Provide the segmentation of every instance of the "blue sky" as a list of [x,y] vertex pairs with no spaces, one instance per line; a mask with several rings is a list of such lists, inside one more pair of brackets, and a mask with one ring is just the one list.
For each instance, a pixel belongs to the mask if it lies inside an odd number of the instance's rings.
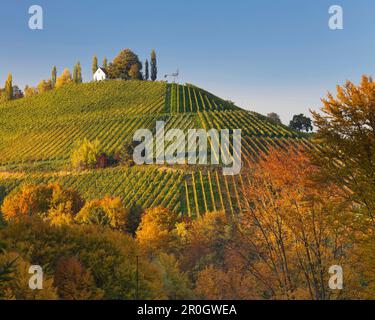
[[[0,10],[0,83],[4,83],[7,73],[12,72],[15,84],[23,88],[25,84],[36,85],[38,81],[49,77],[52,65],[56,64],[60,73],[65,66],[71,68],[78,59],[83,67],[85,81],[90,80],[92,55],[97,54],[100,62],[105,55],[110,61],[122,48],[132,48],[144,61],[154,47],[157,51],[160,77],[179,68],[181,75],[179,82],[196,84],[224,98],[235,101],[238,106],[265,114],[272,111],[279,113],[285,123],[296,113],[307,113],[310,108],[317,109],[320,105],[320,99],[328,90],[333,91],[336,85],[349,79],[358,82],[362,74],[375,74],[375,0],[234,0],[230,1],[198,0],[181,1],[173,0],[139,0],[135,1],[119,0],[66,0],[62,1],[44,0],[2,0]],[[28,29],[28,8],[34,4],[42,5],[44,12],[44,30],[38,31]],[[337,4],[344,8],[344,30],[333,31],[328,28],[328,7]]]

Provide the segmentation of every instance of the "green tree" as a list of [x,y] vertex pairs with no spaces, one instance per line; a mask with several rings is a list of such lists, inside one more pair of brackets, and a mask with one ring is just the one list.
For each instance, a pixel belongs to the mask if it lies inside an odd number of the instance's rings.
[[78,84],[82,83],[82,72],[80,62],[78,61],[74,67],[73,74],[73,79],[74,83]]
[[312,120],[308,117],[307,117],[302,114],[298,114],[300,115],[294,115],[292,120],[290,122],[289,127],[294,130],[301,131],[299,132],[304,131],[308,132],[313,130],[312,124]]
[[142,80],[142,74],[141,72],[142,68],[142,64],[139,60],[138,56],[129,49],[124,49],[126,50],[121,51],[117,57],[112,61],[108,67],[108,74],[111,79],[122,79],[126,80],[133,79],[137,79]]
[[108,62],[106,57],[104,57],[102,65],[105,70],[108,66]]
[[12,78],[12,74],[9,74],[5,84],[5,88],[6,96],[7,100],[11,100],[13,97],[13,91]]
[[95,73],[98,69],[98,60],[96,54],[93,58],[92,67],[92,74],[96,74]]
[[149,79],[149,63],[147,59],[146,58],[145,67],[145,71],[144,80],[148,81]]
[[151,80],[154,81],[157,79],[157,61],[156,54],[155,50],[152,50],[151,57]]
[[57,76],[57,70],[56,66],[53,66],[51,77],[52,87],[54,88],[56,84]]

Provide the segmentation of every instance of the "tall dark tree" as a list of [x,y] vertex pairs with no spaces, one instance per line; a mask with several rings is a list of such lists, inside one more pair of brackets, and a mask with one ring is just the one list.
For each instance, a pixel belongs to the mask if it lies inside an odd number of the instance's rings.
[[10,100],[13,98],[13,89],[12,78],[12,74],[9,73],[8,77],[5,84],[5,89],[6,97],[9,101]]
[[102,66],[105,70],[108,66],[108,62],[106,57],[104,57],[102,65]]
[[125,49],[119,53],[117,57],[110,63],[107,69],[109,76],[109,78],[114,79],[125,79],[123,80],[135,79],[142,80],[143,78],[141,71],[142,69],[142,64],[139,59],[138,56],[129,49]]
[[77,67],[77,63],[75,66],[74,64],[73,73],[73,82],[77,84],[78,82],[77,76],[78,72]]
[[145,81],[149,80],[149,63],[147,59],[146,58],[145,67],[145,71],[144,80],[147,80]]
[[57,70],[56,66],[53,66],[51,77],[52,87],[54,88],[56,84],[57,74]]
[[96,54],[93,58],[92,67],[92,74],[96,74],[95,73],[98,69],[98,60]]
[[290,122],[289,127],[294,130],[301,131],[299,132],[304,131],[308,132],[313,130],[312,124],[312,120],[308,117],[307,117],[302,114],[298,114],[300,115],[294,115],[292,120]]
[[152,50],[151,55],[151,80],[154,81],[157,79],[157,61],[156,54],[155,50]]

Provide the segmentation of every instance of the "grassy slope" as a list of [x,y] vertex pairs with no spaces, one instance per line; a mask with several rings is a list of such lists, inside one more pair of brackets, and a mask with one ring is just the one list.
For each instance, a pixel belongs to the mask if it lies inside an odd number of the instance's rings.
[[263,156],[269,148],[276,146],[283,147],[300,143],[309,144],[300,135],[283,126],[277,126],[261,115],[243,110],[207,92],[192,85],[169,85],[160,82],[118,81],[105,82],[71,85],[50,92],[0,105],[0,170],[8,172],[33,171],[29,174],[0,174],[0,203],[3,196],[21,184],[27,182],[47,182],[56,181],[67,187],[78,189],[86,199],[109,195],[120,196],[128,206],[137,203],[145,207],[159,205],[166,206],[173,210],[196,215],[216,209],[223,209],[233,214],[242,208],[239,195],[243,189],[246,178],[224,179],[221,175],[217,176],[214,171],[209,178],[206,172],[190,174],[185,168],[171,171],[145,168],[134,168],[130,169],[114,168],[81,174],[69,173],[62,175],[55,174],[63,170],[69,170],[69,160],[72,148],[77,141],[84,138],[100,140],[105,151],[111,153],[119,150],[131,141],[134,131],[140,128],[154,128],[156,120],[166,120],[167,128],[179,128],[185,130],[192,128],[243,129],[243,164],[248,165]]

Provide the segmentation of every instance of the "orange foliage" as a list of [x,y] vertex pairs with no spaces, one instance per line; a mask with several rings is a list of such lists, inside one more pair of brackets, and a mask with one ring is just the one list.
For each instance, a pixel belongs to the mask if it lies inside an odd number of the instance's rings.
[[263,283],[265,295],[275,298],[292,299],[296,298],[325,299],[333,297],[333,293],[328,289],[329,267],[333,265],[342,265],[345,257],[345,247],[348,243],[347,230],[338,221],[338,216],[347,215],[350,206],[340,195],[340,190],[332,184],[316,184],[312,179],[317,170],[302,151],[289,150],[289,152],[278,150],[271,150],[270,155],[259,163],[256,167],[252,184],[248,191],[249,210],[242,218],[235,244],[236,248],[231,253],[248,265],[250,272]]
[[18,220],[28,216],[41,215],[47,216],[47,213],[51,210],[55,211],[62,207],[69,207],[70,212],[74,214],[78,212],[82,206],[83,202],[78,193],[72,190],[63,189],[59,184],[51,184],[47,185],[43,184],[39,185],[29,185],[24,185],[17,191],[7,196],[4,200],[1,210],[6,221]]

